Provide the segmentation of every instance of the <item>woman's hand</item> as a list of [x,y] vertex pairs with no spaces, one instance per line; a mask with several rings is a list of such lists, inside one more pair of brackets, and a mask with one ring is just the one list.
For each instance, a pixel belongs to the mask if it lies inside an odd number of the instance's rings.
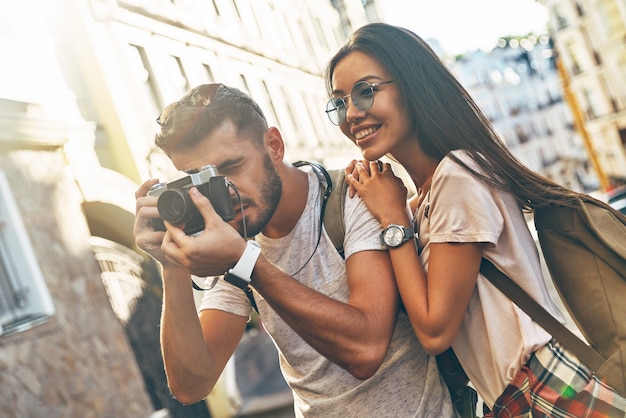
[[359,179],[359,175],[356,167],[357,163],[357,160],[352,160],[348,165],[345,170],[346,183],[347,182],[348,183],[348,187],[349,197],[352,198],[357,194],[356,189],[352,186],[348,180],[348,178],[351,174],[357,181]]
[[368,161],[362,160],[351,162],[346,169],[346,179],[351,191],[353,190],[360,196],[374,216],[383,226],[392,223],[406,222],[407,189],[400,178],[394,174],[389,163],[383,163],[379,161]]
[[[347,178],[349,174],[352,174],[358,181],[359,177],[359,173],[357,169],[357,164],[361,163],[361,164],[369,173],[370,162],[366,160],[359,161],[355,160],[352,160],[345,169],[346,177]],[[348,183],[349,196],[350,198],[354,197],[357,193],[355,188]],[[383,163],[378,160],[376,162],[378,166],[379,172],[382,168]]]

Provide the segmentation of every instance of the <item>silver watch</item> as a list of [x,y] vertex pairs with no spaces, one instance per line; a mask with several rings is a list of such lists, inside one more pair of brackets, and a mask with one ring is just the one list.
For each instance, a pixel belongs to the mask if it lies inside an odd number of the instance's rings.
[[395,248],[408,241],[414,238],[415,234],[412,228],[406,227],[399,225],[394,224],[390,224],[382,231],[381,236],[381,242],[387,246],[391,248]]

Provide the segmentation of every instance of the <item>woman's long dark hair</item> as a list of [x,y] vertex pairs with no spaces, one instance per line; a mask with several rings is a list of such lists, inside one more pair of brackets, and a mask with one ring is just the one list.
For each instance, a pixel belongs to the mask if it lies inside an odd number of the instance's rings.
[[466,150],[487,175],[481,175],[450,154],[453,159],[481,180],[491,186],[514,194],[524,208],[529,210],[556,204],[574,207],[575,197],[582,195],[566,188],[536,173],[525,166],[511,153],[497,134],[487,118],[467,92],[445,66],[426,42],[409,30],[383,23],[372,23],[359,28],[331,60],[325,72],[325,78],[328,94],[332,93],[332,79],[336,64],[353,51],[360,51],[376,59],[389,73],[400,91],[421,148],[428,156],[439,161],[453,150]]

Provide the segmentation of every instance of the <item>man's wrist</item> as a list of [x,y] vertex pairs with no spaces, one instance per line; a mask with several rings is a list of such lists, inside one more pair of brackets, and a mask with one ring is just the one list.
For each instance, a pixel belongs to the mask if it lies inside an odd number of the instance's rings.
[[230,283],[244,290],[251,282],[251,276],[255,265],[261,252],[261,248],[257,242],[253,240],[249,240],[246,244],[246,247],[241,257],[234,267],[225,274],[224,279]]

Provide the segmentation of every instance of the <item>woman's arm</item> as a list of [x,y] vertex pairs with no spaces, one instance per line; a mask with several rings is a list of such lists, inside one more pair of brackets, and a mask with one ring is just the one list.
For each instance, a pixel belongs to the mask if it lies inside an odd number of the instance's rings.
[[[415,247],[408,242],[398,247],[389,249],[394,273],[400,294],[412,324],[414,331],[427,352],[437,354],[448,348],[455,339],[467,308],[477,279],[483,248],[481,243],[445,243],[431,244],[428,264],[429,270],[427,275]],[[372,170],[357,164],[358,178],[349,174],[347,180],[363,200],[372,213],[384,228],[391,223],[406,226],[411,224],[406,208],[406,188],[400,179],[394,175],[389,165],[385,164],[380,172],[375,166]]]

